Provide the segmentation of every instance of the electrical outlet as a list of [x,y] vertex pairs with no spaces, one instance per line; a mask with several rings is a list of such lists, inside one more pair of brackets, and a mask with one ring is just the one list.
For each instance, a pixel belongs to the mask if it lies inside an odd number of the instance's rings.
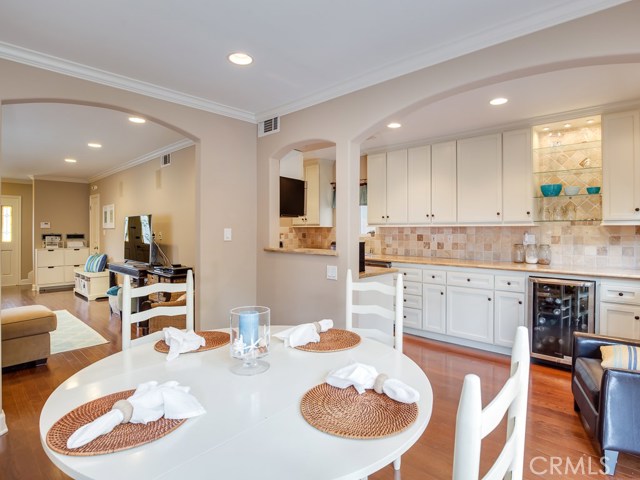
[[333,265],[327,265],[326,270],[326,278],[329,280],[337,280],[337,266]]
[[232,229],[230,228],[224,228],[224,241],[232,241]]
[[156,237],[158,241],[162,241],[163,239],[163,234],[161,231],[156,234]]

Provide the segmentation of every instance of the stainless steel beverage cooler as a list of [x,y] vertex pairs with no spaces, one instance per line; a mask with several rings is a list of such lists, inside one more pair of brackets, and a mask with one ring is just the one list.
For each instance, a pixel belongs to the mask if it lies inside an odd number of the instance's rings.
[[548,278],[529,277],[529,321],[532,357],[552,362],[571,365],[573,338],[573,332],[594,332],[594,318],[595,282],[589,281]]

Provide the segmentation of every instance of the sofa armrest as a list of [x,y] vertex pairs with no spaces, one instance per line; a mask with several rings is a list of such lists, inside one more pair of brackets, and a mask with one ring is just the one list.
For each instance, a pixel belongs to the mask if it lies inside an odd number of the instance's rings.
[[610,450],[635,454],[640,454],[640,412],[638,408],[640,401],[640,372],[622,369],[605,369],[602,381],[598,430],[599,441],[603,450]]
[[572,367],[575,367],[575,360],[579,357],[596,358],[601,359],[600,347],[602,346],[623,344],[622,345],[640,346],[640,341],[631,339],[605,336],[580,332],[576,332],[574,335]]

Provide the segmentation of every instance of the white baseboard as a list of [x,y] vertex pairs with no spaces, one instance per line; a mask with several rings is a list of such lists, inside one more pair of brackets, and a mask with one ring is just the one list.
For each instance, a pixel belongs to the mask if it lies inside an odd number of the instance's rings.
[[0,410],[0,435],[5,435],[8,431],[5,415],[3,410]]

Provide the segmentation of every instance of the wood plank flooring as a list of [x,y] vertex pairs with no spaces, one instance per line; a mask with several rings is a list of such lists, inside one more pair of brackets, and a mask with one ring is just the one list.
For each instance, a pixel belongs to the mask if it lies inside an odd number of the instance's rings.
[[[67,378],[85,366],[120,350],[121,337],[119,316],[110,316],[107,301],[87,302],[67,291],[36,294],[28,287],[7,287],[2,289],[2,308],[32,304],[43,304],[54,310],[66,309],[102,334],[110,343],[50,356],[47,365],[3,373],[2,379],[3,406],[10,432],[0,437],[0,480],[26,479],[31,480],[69,478],[52,464],[41,447],[39,437],[39,413],[50,393]],[[464,375],[474,373],[480,376],[485,405],[495,395],[508,376],[510,360],[506,357],[407,336],[404,343],[405,352],[428,374],[434,393],[434,406],[432,418],[424,434],[412,449],[403,455],[401,473],[394,475],[391,465],[369,477],[373,480],[392,479],[396,480],[451,479],[456,412]],[[593,447],[573,409],[569,372],[540,365],[532,365],[531,371],[524,478],[590,479],[598,478],[640,478],[640,457],[621,454],[615,477],[600,475],[599,455]],[[505,430],[504,423],[483,442],[483,469],[487,468],[496,456],[504,441]]]

